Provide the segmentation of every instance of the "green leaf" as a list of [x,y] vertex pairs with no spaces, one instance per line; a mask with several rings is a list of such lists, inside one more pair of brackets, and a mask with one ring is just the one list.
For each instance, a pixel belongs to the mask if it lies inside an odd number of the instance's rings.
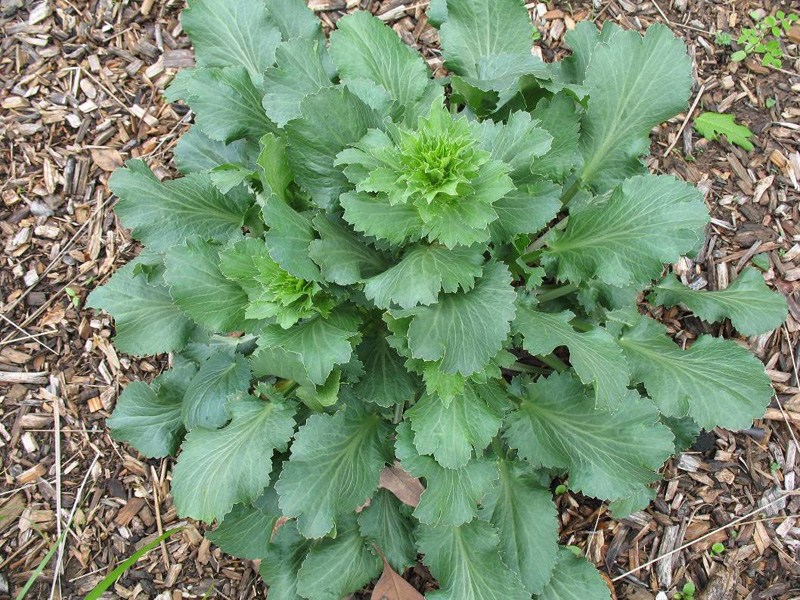
[[87,307],[104,310],[114,317],[116,332],[114,342],[119,351],[129,354],[142,356],[182,350],[186,345],[194,325],[180,310],[173,301],[162,279],[150,282],[144,274],[135,275],[138,262],[134,261],[116,272],[106,284],[95,289],[89,296],[86,303]]
[[267,551],[266,556],[261,562],[259,572],[268,587],[267,600],[299,600],[297,591],[298,575],[304,561],[314,542],[301,536],[297,530],[297,525],[295,521],[289,521],[278,529]]
[[556,264],[558,279],[578,282],[596,277],[609,284],[622,287],[634,283],[643,284],[660,275],[664,263],[676,262],[681,256],[695,249],[703,238],[703,228],[708,221],[708,214],[701,193],[692,185],[668,176],[645,175],[629,179],[616,188],[606,202],[598,201],[571,215],[566,231],[552,238],[543,257],[546,266]]
[[460,526],[420,526],[417,531],[419,551],[424,554],[423,563],[428,566],[441,587],[437,591],[426,594],[427,600],[530,600],[531,594],[525,590],[517,575],[505,565],[500,551],[501,545],[497,530],[488,522],[479,519]]
[[443,295],[437,304],[401,311],[392,311],[393,317],[413,316],[408,333],[408,341],[413,357],[429,361],[441,360],[441,369],[447,373],[460,373],[467,376],[483,369],[501,348],[510,330],[510,322],[514,319],[515,309],[514,304],[515,294],[511,285],[511,276],[504,264],[490,263],[484,267],[483,275],[470,291]]
[[[572,51],[570,56],[560,61],[551,63],[552,68],[561,71],[560,75],[567,81],[573,84],[582,85],[585,77],[588,65],[600,39],[600,33],[594,23],[590,21],[578,22],[574,30],[566,32],[565,41]],[[604,25],[603,30],[605,40],[610,35],[612,30],[610,26]]]
[[357,348],[357,354],[364,366],[365,373],[357,384],[353,387],[353,391],[357,397],[366,402],[372,402],[384,408],[412,401],[415,397],[420,385],[416,377],[407,371],[404,365],[404,360],[389,345],[383,335],[379,334],[373,337],[366,337]]
[[117,440],[129,443],[145,456],[152,458],[160,458],[174,455],[179,447],[184,433],[183,421],[181,415],[181,404],[185,390],[197,370],[193,363],[186,361],[156,377],[150,387],[141,381],[130,382],[119,398],[112,416],[106,422]]
[[271,195],[264,204],[263,211],[264,220],[269,228],[265,236],[271,258],[290,274],[308,281],[317,281],[321,279],[319,268],[311,259],[309,255],[309,246],[315,238],[311,221],[304,215],[297,212],[275,195]]
[[241,185],[248,183],[253,180],[256,174],[254,170],[233,164],[224,164],[211,169],[210,176],[213,184],[221,193],[226,194]]
[[280,506],[285,516],[298,518],[298,526],[303,535],[310,538],[319,538],[332,532],[337,536],[343,532],[337,530],[343,514],[354,512],[356,508],[363,505],[377,489],[381,470],[390,459],[388,444],[389,427],[381,416],[364,408],[359,402],[351,402],[334,414],[314,414],[299,428],[292,446],[291,458],[285,465],[276,486],[280,499]]
[[472,456],[472,450],[478,458],[497,433],[502,423],[504,412],[508,402],[501,387],[493,383],[485,384],[474,384],[468,383],[461,394],[450,402],[446,402],[437,396],[424,395],[405,415],[415,433],[414,443],[420,454],[433,455],[440,465],[449,469],[460,469],[466,465]]
[[388,241],[391,245],[400,245],[407,241],[415,241],[421,238],[424,224],[416,208],[409,204],[398,204],[392,205],[385,197],[372,195],[362,192],[349,192],[340,196],[340,203],[344,210],[344,219],[353,226],[355,230],[364,234]]
[[198,65],[212,67],[244,66],[253,78],[259,78],[274,60],[275,50],[281,40],[280,31],[270,17],[262,0],[243,2],[239,0],[193,0],[181,14],[181,24],[192,41]]
[[498,216],[497,220],[490,224],[492,235],[495,241],[507,241],[519,234],[530,234],[539,232],[546,224],[556,217],[562,206],[560,199],[561,191],[560,187],[548,181],[543,181],[535,184],[523,186],[511,192],[501,199],[494,203],[493,207]]
[[416,561],[416,551],[414,537],[414,524],[403,512],[404,506],[394,495],[385,489],[380,489],[372,498],[369,506],[363,509],[358,518],[361,535],[375,544],[384,554],[388,562],[397,572],[402,573],[406,568],[414,565]]
[[221,427],[228,421],[228,415],[225,408],[227,401],[248,390],[251,376],[249,364],[245,357],[239,354],[217,353],[202,364],[199,371],[187,389],[182,407],[182,417],[187,431],[199,426],[209,429]]
[[244,138],[256,141],[269,132],[275,132],[275,126],[267,116],[262,106],[262,91],[256,87],[244,67],[230,67],[222,69],[199,69],[195,70],[187,86],[189,96],[186,101],[195,113],[195,122],[209,138],[227,143]]
[[577,378],[569,373],[552,375],[522,389],[523,399],[519,409],[508,414],[505,436],[510,446],[519,450],[520,456],[535,465],[568,470],[572,489],[603,499],[615,499],[627,496],[661,478],[656,472],[673,451],[673,437],[669,430],[658,422],[658,414],[651,402],[630,390],[615,413],[597,410],[593,399]]
[[529,113],[521,111],[512,114],[506,123],[496,123],[490,120],[471,123],[471,129],[475,138],[479,140],[481,148],[489,153],[493,159],[501,161],[511,166],[510,176],[516,186],[537,183],[532,173],[532,168],[535,158],[548,153],[554,138],[534,120]]
[[609,507],[615,519],[624,519],[636,512],[646,509],[656,496],[655,490],[651,488],[641,488],[630,496],[609,502]]
[[541,593],[552,572],[558,553],[558,514],[550,492],[539,484],[530,467],[519,461],[499,460],[498,464],[500,476],[483,502],[479,516],[489,521],[496,527],[500,540],[500,547],[505,564],[519,576],[527,591],[536,594]]
[[403,43],[396,33],[379,19],[366,11],[358,11],[339,20],[336,31],[331,34],[330,52],[343,81],[360,80],[369,80],[383,87],[404,107],[413,105],[425,93],[429,80],[429,70],[421,55],[415,50]]
[[267,558],[273,529],[280,515],[276,514],[268,514],[256,507],[237,504],[224,518],[222,522],[212,531],[206,533],[207,538],[226,553],[240,558],[253,560]]
[[244,165],[248,168],[255,165],[255,160],[258,155],[258,147],[252,140],[241,140],[227,144],[211,139],[203,132],[199,126],[193,126],[183,134],[175,147],[173,159],[179,171],[184,174],[207,171],[224,164],[237,164]]
[[621,351],[612,336],[603,327],[595,327],[586,332],[577,332],[570,323],[576,316],[569,310],[558,313],[548,313],[537,311],[519,302],[514,328],[523,335],[523,347],[532,354],[545,355],[551,354],[556,347],[567,346],[570,353],[570,362],[583,383],[593,385],[597,404],[600,408],[615,410],[628,391],[627,386],[630,381],[630,370]]
[[313,225],[320,235],[320,239],[312,241],[309,252],[312,260],[319,265],[325,280],[342,285],[350,285],[374,276],[388,268],[389,264],[383,255],[346,228],[341,222],[329,218],[319,213],[313,220]]
[[548,152],[542,156],[537,157],[533,162],[532,169],[533,174],[558,182],[564,181],[573,167],[575,162],[580,134],[580,116],[576,109],[576,103],[564,93],[555,94],[551,99],[543,99],[538,102],[535,108],[531,113],[532,117],[540,121],[539,126],[547,131],[554,138]]
[[456,74],[478,77],[478,67],[482,58],[494,55],[530,55],[533,42],[533,29],[528,12],[524,6],[522,0],[497,0],[489,4],[483,0],[448,0],[447,5],[447,19],[440,28],[441,45],[446,66]]
[[493,480],[497,478],[497,468],[487,459],[472,459],[462,468],[455,470],[442,467],[432,457],[419,454],[413,442],[413,433],[407,421],[397,426],[397,437],[395,445],[395,452],[404,469],[416,477],[425,477],[427,486],[413,514],[420,522],[433,525],[459,525],[473,520],[477,513],[477,505],[489,490]]
[[110,180],[110,187],[120,199],[115,206],[115,210],[124,226],[132,229],[133,237],[145,244],[151,250],[164,250],[180,244],[195,235],[222,242],[227,241],[240,232],[249,203],[243,198],[222,195],[214,186],[208,174],[201,173],[191,174],[183,178],[162,182],[157,179],[143,161],[131,160],[126,163],[126,167],[115,171]]
[[661,412],[669,416],[678,417],[689,416],[702,427],[709,430],[716,426],[732,429],[743,429],[749,427],[754,419],[762,417],[773,393],[769,380],[760,361],[735,342],[702,335],[688,350],[682,350],[667,337],[665,326],[643,316],[638,324],[619,339],[633,372],[633,380],[642,382]]
[[649,132],[655,126],[685,110],[692,86],[692,63],[687,55],[685,45],[666,26],[655,24],[650,26],[644,38],[637,32],[619,30],[597,45],[587,69],[584,84],[590,93],[589,106],[582,120],[580,151],[584,161],[580,174],[581,180],[604,192],[624,179],[645,171],[638,157],[649,149]]
[[297,182],[312,195],[315,202],[322,207],[331,207],[339,195],[352,187],[340,168],[334,166],[334,161],[338,153],[361,139],[370,128],[380,128],[379,116],[367,105],[346,88],[324,88],[317,93],[305,97],[301,103],[302,117],[289,122],[285,128],[288,141],[288,159]]
[[312,546],[298,573],[297,594],[310,600],[339,600],[349,594],[358,590],[381,573],[382,562],[366,541],[362,538],[354,515],[348,515],[341,519],[342,525],[335,538],[326,538]]
[[738,278],[726,289],[713,292],[694,290],[682,285],[674,275],[669,275],[654,288],[653,300],[656,305],[671,307],[681,303],[702,319],[711,322],[719,322],[728,317],[735,328],[744,335],[758,335],[773,330],[784,322],[787,316],[787,306],[785,298],[767,287],[761,274],[756,268],[749,267],[742,270]]
[[461,289],[467,292],[473,288],[475,280],[482,274],[483,249],[477,246],[464,248],[460,247],[450,250],[440,246],[417,245],[409,249],[398,264],[377,276],[368,279],[364,289],[365,295],[380,308],[388,308],[393,303],[405,308],[436,303],[440,292],[453,293]]
[[582,600],[610,600],[611,596],[608,586],[595,567],[584,558],[576,556],[568,548],[560,547],[558,558],[552,577],[537,600],[564,600],[578,597]]
[[188,315],[208,330],[216,332],[233,332],[248,328],[254,322],[245,320],[245,312],[248,302],[247,294],[235,283],[225,277],[220,270],[219,247],[199,239],[188,240],[185,245],[172,248],[165,258],[166,267],[165,278],[170,287],[172,296],[176,304]]
[[266,0],[266,5],[272,19],[280,29],[283,40],[287,41],[293,38],[302,38],[324,40],[321,23],[316,17],[313,11],[309,8],[304,0]]
[[285,139],[272,134],[268,134],[260,139],[261,150],[257,159],[257,164],[263,186],[264,196],[276,195],[287,204],[290,200],[289,188],[294,179],[288,163]]
[[360,318],[356,313],[346,308],[340,308],[332,311],[329,317],[318,316],[311,318],[288,329],[284,329],[278,325],[265,326],[259,339],[259,347],[278,347],[288,353],[295,355],[304,366],[308,377],[315,385],[323,385],[335,366],[349,362],[353,349],[353,338],[357,337]]
[[263,106],[268,116],[280,127],[284,127],[288,121],[301,116],[301,102],[306,96],[316,93],[321,89],[333,85],[323,63],[324,41],[302,38],[294,38],[280,45],[276,53],[276,66],[268,69],[265,75],[265,83],[266,93],[263,98]]
[[703,112],[694,121],[694,127],[703,137],[709,140],[716,140],[720,135],[724,135],[729,143],[737,145],[748,151],[754,150],[754,145],[748,140],[754,133],[744,126],[734,123],[734,115],[709,112]]
[[187,435],[173,473],[172,490],[179,515],[209,522],[222,519],[236,503],[250,504],[260,496],[269,483],[272,466],[270,460],[275,450],[285,451],[295,428],[294,407],[285,403],[261,401],[248,395],[229,401],[227,407],[232,421],[224,428],[213,430],[197,428]]

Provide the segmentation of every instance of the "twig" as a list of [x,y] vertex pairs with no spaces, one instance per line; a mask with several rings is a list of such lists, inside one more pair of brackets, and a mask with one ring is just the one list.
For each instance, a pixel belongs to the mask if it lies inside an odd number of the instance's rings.
[[[31,339],[44,348],[50,352],[57,355],[57,353],[50,347],[39,340],[34,336],[28,333],[14,322],[4,315],[0,313],[0,317],[9,324],[15,329],[23,334],[23,338],[15,338],[18,340],[27,339]],[[53,331],[53,333],[57,333],[57,331]]]
[[[785,421],[791,437],[796,447],[796,450],[800,451],[800,444],[794,432],[788,416],[783,407],[776,393],[775,395],[775,399],[782,415]],[[794,354],[794,350],[785,324],[781,327],[788,345],[796,383],[800,381],[798,378],[798,369]]]
[[662,156],[667,156],[677,144],[681,136],[701,98],[706,86],[703,84],[700,88],[690,109],[687,114],[685,119],[672,143],[669,146]]
[[616,582],[630,575],[661,561],[698,543],[703,540],[708,538],[737,524],[763,511],[770,506],[784,500],[787,496],[800,494],[800,491],[791,491],[783,494],[769,503],[758,507],[752,511],[736,519],[725,525],[707,533],[673,550],[651,560],[612,579],[612,582]]
[[652,0],[653,4],[656,8],[659,13],[665,21],[667,25],[672,26],[673,24],[668,18],[662,10],[655,0]]
[[[156,515],[157,533],[162,537],[164,532],[161,516],[160,505],[158,489],[160,485],[159,479],[155,471],[154,467],[151,466],[151,476],[153,483],[154,506]],[[163,562],[167,572],[170,568],[169,557],[167,550],[165,541],[163,539],[160,544]]]
[[[56,522],[58,538],[60,540],[62,533],[62,485],[61,474],[61,441],[59,383],[57,378],[51,374],[49,379],[53,400],[54,436],[55,472],[56,506]],[[60,593],[60,563],[57,563],[52,582],[50,596],[50,600],[55,597],[56,587],[59,586]],[[64,542],[62,539],[62,548]]]
[[26,384],[44,384],[48,383],[47,372],[4,372],[0,371],[0,383],[11,384],[17,383]]

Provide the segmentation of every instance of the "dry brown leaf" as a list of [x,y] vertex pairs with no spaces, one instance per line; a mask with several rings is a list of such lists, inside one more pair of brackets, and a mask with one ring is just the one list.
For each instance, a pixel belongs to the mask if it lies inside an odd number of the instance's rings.
[[93,162],[99,166],[103,171],[111,172],[122,166],[124,162],[120,153],[116,149],[110,148],[96,148],[91,150]]
[[385,467],[381,473],[379,487],[387,490],[394,494],[401,502],[410,506],[415,507],[419,504],[421,495],[425,488],[418,479],[402,469],[399,462],[396,461],[393,467]]
[[382,574],[375,586],[371,596],[371,600],[424,600],[424,597],[396,572],[391,567],[383,556],[384,569]]

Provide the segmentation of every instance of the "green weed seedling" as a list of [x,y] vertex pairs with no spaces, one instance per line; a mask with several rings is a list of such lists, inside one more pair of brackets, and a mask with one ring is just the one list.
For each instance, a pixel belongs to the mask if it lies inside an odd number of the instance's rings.
[[794,23],[800,18],[796,13],[787,15],[779,9],[774,16],[770,15],[761,18],[761,14],[755,11],[750,14],[756,23],[753,28],[743,28],[737,41],[744,48],[732,54],[731,59],[736,62],[745,60],[750,55],[760,56],[762,65],[780,67],[782,66],[783,51],[780,44],[780,38],[786,34]]

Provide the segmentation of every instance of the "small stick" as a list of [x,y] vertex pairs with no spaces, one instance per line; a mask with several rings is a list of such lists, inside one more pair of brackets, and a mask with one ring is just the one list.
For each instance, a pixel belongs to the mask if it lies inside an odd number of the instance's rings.
[[703,84],[698,92],[692,105],[685,119],[673,141],[669,146],[662,156],[667,156],[672,150],[681,138],[681,136],[701,98],[706,86]]
[[[53,397],[54,439],[55,469],[56,507],[56,520],[58,539],[61,539],[62,531],[62,500],[61,445],[60,401],[59,394],[59,384],[58,379],[52,375],[49,377],[51,390]],[[58,585],[60,589],[61,562],[57,563],[52,582],[50,596],[50,600],[55,597],[56,588]],[[66,540],[62,540],[59,550],[59,554],[61,554],[61,549]]]
[[[154,507],[155,508],[157,529],[159,536],[162,536],[164,532],[162,523],[158,490],[160,483],[154,468],[151,465],[151,476],[153,483]],[[166,548],[166,544],[163,539],[160,544],[163,562],[166,570],[169,571],[170,567],[169,556]]]
[[44,384],[48,383],[48,372],[8,372],[0,371],[0,383],[12,384],[16,383],[27,384]]

